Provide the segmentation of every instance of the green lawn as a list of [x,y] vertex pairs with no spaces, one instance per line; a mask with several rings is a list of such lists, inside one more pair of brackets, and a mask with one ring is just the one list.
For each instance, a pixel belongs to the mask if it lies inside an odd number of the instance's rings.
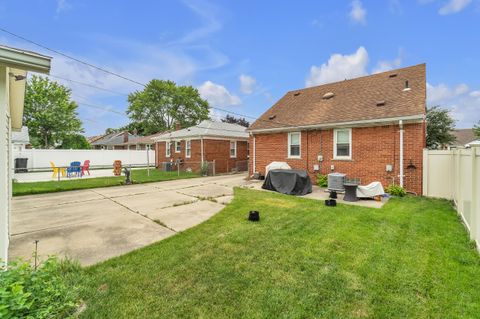
[[[34,182],[24,183],[13,182],[13,196],[17,196],[35,194],[57,192],[84,189],[93,188],[122,185],[125,180],[124,176],[113,176],[109,177],[87,178],[66,179],[59,181]],[[150,176],[147,175],[147,170],[145,169],[132,170],[131,177],[134,183],[145,183],[187,178],[198,177],[199,175],[194,173],[182,172],[181,171],[179,176],[177,171],[167,172],[154,169],[150,169]]]
[[[86,269],[84,299],[87,306],[82,318],[478,318],[480,314],[480,258],[449,202],[423,198],[393,199],[381,209],[372,209],[343,205],[332,208],[323,206],[322,202],[277,194],[236,188],[234,201],[221,212],[203,224],[155,244]],[[248,222],[245,217],[250,209],[260,210],[262,220],[258,223]]]

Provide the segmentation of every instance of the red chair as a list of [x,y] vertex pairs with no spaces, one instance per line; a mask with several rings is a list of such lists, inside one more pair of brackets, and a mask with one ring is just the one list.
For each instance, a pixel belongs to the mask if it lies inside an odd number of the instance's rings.
[[89,176],[90,175],[89,168],[90,164],[90,160],[85,160],[83,165],[81,167],[81,176],[85,175],[85,172],[87,172]]

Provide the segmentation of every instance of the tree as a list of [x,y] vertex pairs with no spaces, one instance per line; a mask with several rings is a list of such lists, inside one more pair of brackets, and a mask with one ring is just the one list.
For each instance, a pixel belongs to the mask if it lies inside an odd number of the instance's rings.
[[480,139],[480,121],[478,121],[478,123],[474,125],[473,132],[474,130],[474,134],[476,138]]
[[61,145],[56,148],[63,149],[89,149],[92,147],[91,146],[85,137],[85,136],[78,134],[72,134],[74,135],[69,135],[63,138],[62,141]]
[[128,97],[129,106],[127,112],[131,122],[128,127],[136,128],[139,134],[147,135],[166,130],[173,129],[176,124],[180,124],[183,128],[195,125],[201,121],[209,118],[209,107],[208,102],[202,99],[199,94],[198,90],[190,86],[178,86],[172,81],[167,81],[154,79],[150,81],[144,90],[131,93]]
[[77,109],[78,105],[70,99],[71,90],[66,87],[46,78],[37,76],[33,76],[28,83],[26,89],[23,123],[28,127],[32,146],[39,148],[48,148],[57,146],[62,144],[62,140],[67,138],[72,135],[83,133],[82,124],[78,116]]
[[237,118],[228,114],[220,121],[227,123],[236,124],[246,127],[250,127],[250,123],[244,118]]
[[442,148],[450,144],[456,140],[455,136],[451,133],[454,129],[455,120],[451,117],[449,112],[447,109],[443,109],[438,106],[433,106],[435,107],[428,108],[426,117],[427,127],[427,135],[426,142],[428,148],[433,149]]

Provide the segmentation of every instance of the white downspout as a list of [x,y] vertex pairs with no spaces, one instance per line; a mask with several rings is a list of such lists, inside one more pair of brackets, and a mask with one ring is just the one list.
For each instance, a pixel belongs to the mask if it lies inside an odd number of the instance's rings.
[[204,141],[202,136],[201,139],[201,164],[203,168],[204,158]]
[[255,135],[253,135],[253,161],[252,170],[252,174],[255,174],[256,170],[256,144]]
[[399,120],[400,134],[400,145],[399,150],[400,154],[399,173],[399,183],[402,188],[404,185],[404,155],[403,142],[404,134],[403,121],[401,120]]

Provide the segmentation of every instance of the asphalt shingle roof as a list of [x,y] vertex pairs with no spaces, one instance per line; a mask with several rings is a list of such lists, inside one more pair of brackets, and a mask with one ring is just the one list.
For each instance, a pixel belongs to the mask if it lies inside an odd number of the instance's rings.
[[[284,127],[292,127],[371,120],[420,115],[425,114],[426,100],[426,64],[418,65],[367,76],[317,86],[288,92],[248,128],[250,130],[273,129],[280,129]],[[327,99],[323,97],[329,92],[333,93],[333,97]],[[405,90],[407,80],[409,89]]]
[[240,125],[213,121],[209,120],[205,120],[198,124],[198,125],[183,129],[171,132],[165,133],[153,139],[158,140],[181,139],[197,137],[202,136],[219,137],[232,138],[238,138],[247,139],[250,135],[246,132],[246,128]]

